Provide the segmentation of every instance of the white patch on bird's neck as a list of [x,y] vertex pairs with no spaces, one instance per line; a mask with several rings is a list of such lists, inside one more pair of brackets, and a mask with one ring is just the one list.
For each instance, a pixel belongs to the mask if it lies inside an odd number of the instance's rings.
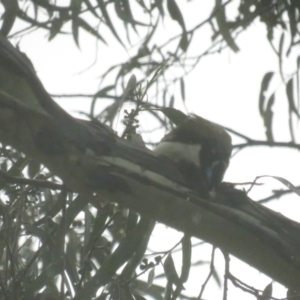
[[178,142],[162,141],[154,150],[154,152],[160,155],[163,155],[174,161],[178,162],[183,160],[194,164],[200,167],[199,153],[201,148],[201,145],[197,144],[186,144]]

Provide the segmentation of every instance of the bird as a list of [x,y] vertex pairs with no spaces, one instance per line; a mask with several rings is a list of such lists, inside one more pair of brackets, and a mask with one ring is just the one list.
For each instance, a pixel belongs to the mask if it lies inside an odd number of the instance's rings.
[[162,156],[176,164],[178,169],[184,178],[188,187],[198,191],[203,196],[211,196],[215,194],[216,189],[221,183],[226,170],[228,167],[232,149],[231,137],[222,127],[199,116],[195,115],[191,115],[186,117],[184,121],[167,133],[154,149],[155,154]]

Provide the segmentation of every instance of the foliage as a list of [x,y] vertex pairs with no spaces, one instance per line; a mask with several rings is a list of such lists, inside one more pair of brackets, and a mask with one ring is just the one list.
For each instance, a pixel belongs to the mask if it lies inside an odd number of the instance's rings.
[[[242,34],[256,21],[262,22],[267,28],[267,39],[277,55],[281,73],[282,83],[286,85],[286,99],[289,106],[289,126],[292,143],[276,142],[274,137],[272,108],[275,102],[276,92],[270,88],[275,72],[268,72],[262,80],[258,108],[266,130],[266,141],[257,141],[232,131],[246,141],[234,147],[240,149],[255,145],[279,146],[300,149],[295,140],[293,117],[299,118],[299,74],[300,56],[296,57],[295,72],[286,76],[283,70],[285,58],[291,55],[300,42],[299,24],[300,4],[298,0],[282,1],[265,0],[215,1],[209,16],[192,27],[187,29],[185,5],[188,11],[189,2],[178,5],[175,0],[136,1],[122,0],[110,1],[72,0],[68,6],[63,6],[59,1],[41,0],[3,0],[4,13],[1,33],[11,38],[18,38],[36,29],[47,31],[49,42],[61,35],[72,35],[76,46],[80,47],[81,36],[84,31],[105,45],[116,41],[126,49],[134,45],[135,54],[121,64],[117,64],[104,71],[99,80],[103,83],[108,77],[115,83],[104,86],[92,96],[90,118],[111,124],[116,120],[124,102],[129,101],[135,104],[135,110],[126,112],[124,138],[132,139],[138,124],[138,117],[141,110],[146,110],[165,127],[170,120],[175,123],[185,116],[173,110],[175,96],[170,87],[174,85],[180,87],[182,103],[185,102],[185,76],[194,70],[202,59],[228,48],[235,52],[240,51],[237,37]],[[155,223],[111,202],[98,210],[88,204],[86,197],[67,191],[57,178],[37,162],[28,159],[8,146],[1,145],[1,198],[0,210],[1,218],[0,238],[1,248],[0,263],[2,274],[0,279],[1,299],[72,299],[135,299],[144,299],[149,296],[155,299],[177,299],[189,299],[183,294],[184,284],[188,279],[191,266],[191,250],[196,247],[188,236],[184,236],[179,242],[163,253],[150,252],[147,247]],[[228,254],[223,253],[226,264],[224,287],[224,299],[226,299],[228,281],[257,297],[270,298],[272,285],[268,285],[264,291],[255,290],[230,274]],[[180,26],[180,32],[158,44],[156,37],[163,21],[169,17]],[[197,35],[208,25],[212,31],[212,42],[208,49],[189,54],[192,43],[197,43]],[[213,248],[209,274],[199,293],[200,299],[211,276],[220,285],[219,275],[214,267],[214,252]],[[179,276],[171,255],[179,249],[182,253],[182,268]],[[94,109],[99,99],[114,99],[98,116]],[[24,21],[24,27],[19,32],[9,32],[16,19]],[[140,76],[130,85],[125,84],[134,70]],[[154,91],[156,102],[146,99],[151,87]],[[155,281],[163,277],[167,283],[164,289]],[[279,192],[265,199],[269,201],[287,192]],[[149,274],[147,284],[139,278],[145,273]],[[155,275],[157,269],[162,270],[160,275]],[[137,44],[135,34],[139,36]],[[98,294],[93,293],[99,288]]]

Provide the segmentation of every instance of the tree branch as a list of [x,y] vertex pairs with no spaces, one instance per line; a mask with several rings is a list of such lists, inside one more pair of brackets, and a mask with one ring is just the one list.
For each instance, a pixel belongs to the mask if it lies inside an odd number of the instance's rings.
[[24,57],[4,39],[0,36],[0,141],[13,146],[46,166],[55,174],[61,178],[66,186],[75,192],[96,195],[91,202],[98,207],[105,200],[119,203],[138,212],[148,218],[159,221],[178,230],[206,241],[237,257],[291,289],[299,291],[300,265],[300,225],[254,202],[244,193],[224,184],[217,192],[217,196],[209,200],[201,198],[195,191],[191,191],[174,164],[167,160],[157,156],[151,151],[134,145],[117,137],[103,125],[94,126],[92,122],[74,119],[59,107],[49,96],[36,76],[28,60]]

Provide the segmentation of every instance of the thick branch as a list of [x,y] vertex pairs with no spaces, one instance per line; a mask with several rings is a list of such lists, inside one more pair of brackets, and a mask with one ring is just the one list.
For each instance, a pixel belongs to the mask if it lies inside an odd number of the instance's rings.
[[76,192],[95,193],[100,198],[92,203],[98,207],[102,200],[118,202],[148,217],[191,235],[207,241],[245,261],[284,285],[295,290],[299,290],[300,264],[299,245],[300,225],[250,200],[244,193],[227,186],[220,188],[218,196],[213,200],[208,201],[197,196],[195,192],[190,191],[187,184],[172,163],[157,156],[145,148],[139,148],[117,137],[102,124],[95,125],[91,122],[74,119],[56,105],[46,92],[37,78],[28,60],[24,57],[4,39],[0,37],[0,141],[14,147],[44,164],[58,176],[60,176],[68,188]]

